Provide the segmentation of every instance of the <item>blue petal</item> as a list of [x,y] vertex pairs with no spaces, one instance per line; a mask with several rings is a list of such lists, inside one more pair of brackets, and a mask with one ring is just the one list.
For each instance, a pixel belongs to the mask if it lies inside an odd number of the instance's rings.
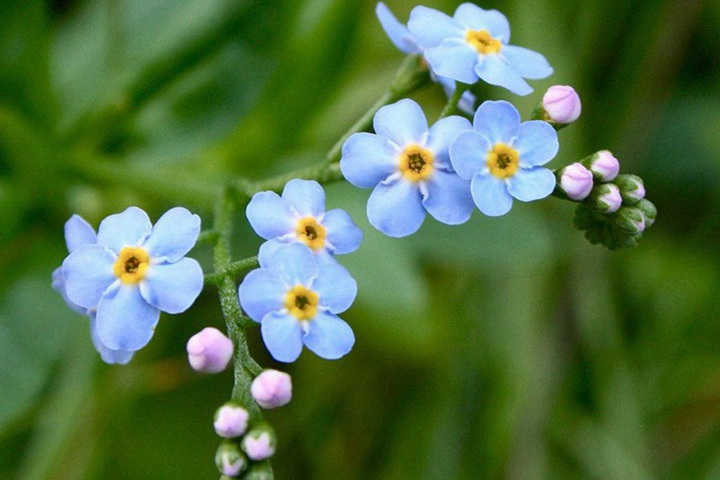
[[294,231],[297,219],[290,205],[277,194],[270,191],[256,193],[253,197],[246,208],[246,215],[250,224],[257,234],[263,238],[270,239],[278,237]]
[[[475,111],[474,107],[476,99],[475,95],[469,91],[465,91],[462,95],[460,100],[457,105],[459,109],[470,115],[473,115]],[[456,86],[456,81],[445,77],[436,75],[436,80],[444,89],[446,96],[450,97],[454,93]]]
[[194,214],[182,207],[175,207],[163,214],[155,224],[150,235],[144,245],[152,258],[166,257],[168,262],[175,262],[184,256],[194,247],[201,229],[201,220],[199,216]]
[[437,75],[445,77],[468,84],[473,84],[477,82],[478,78],[475,68],[478,61],[478,55],[475,49],[465,42],[450,39],[434,47],[428,48],[425,53],[425,57],[433,72]]
[[423,204],[427,211],[437,220],[443,223],[451,225],[462,224],[469,219],[474,208],[474,204],[470,189],[470,182],[461,178],[457,174],[436,169],[432,178],[427,181],[428,194],[423,200]]
[[515,94],[523,96],[530,93],[534,90],[511,65],[499,54],[485,55],[483,62],[478,63],[475,68],[476,75],[484,81],[492,85],[500,86],[507,89]]
[[129,207],[124,212],[106,217],[99,225],[97,240],[98,244],[106,246],[118,254],[124,246],[136,246],[143,243],[152,230],[152,225],[146,213],[142,210],[136,207]]
[[291,286],[301,284],[307,286],[311,284],[313,279],[317,277],[318,271],[318,263],[311,250],[304,243],[296,242],[292,242],[277,248],[273,255],[267,259],[266,263],[268,269],[272,272],[277,274],[286,285]]
[[282,198],[303,217],[310,216],[315,217],[319,217],[325,212],[325,193],[323,188],[318,182],[298,179],[293,179],[285,185],[282,195]]
[[511,195],[507,191],[507,187],[503,181],[489,174],[478,174],[472,179],[471,186],[471,192],[476,205],[483,214],[490,216],[500,216],[505,214],[511,209],[513,200]]
[[68,298],[74,303],[83,308],[96,308],[102,295],[112,283],[118,280],[113,271],[113,267],[116,257],[113,252],[103,246],[97,245],[86,245],[76,250],[65,259],[62,266],[65,279],[65,287]]
[[557,134],[554,128],[544,121],[526,121],[521,126],[517,138],[513,145],[520,155],[519,160],[521,166],[532,166],[543,165],[553,159],[558,152],[559,146]]
[[197,298],[202,290],[204,281],[202,269],[196,260],[188,258],[184,258],[174,263],[164,263],[152,265],[147,271],[145,280],[140,283],[140,290],[144,299],[153,306],[167,313],[174,314],[183,312],[189,308]]
[[397,170],[399,150],[390,140],[385,137],[367,133],[356,133],[349,137],[343,146],[340,167],[344,177],[353,185],[360,188],[369,188],[373,187]]
[[405,54],[420,53],[423,52],[414,37],[406,26],[399,22],[396,18],[384,3],[381,2],[376,5],[376,13],[377,17],[380,22],[382,27],[394,45]]
[[81,246],[88,244],[95,244],[97,241],[97,236],[94,230],[90,224],[78,215],[74,215],[64,224],[64,231],[67,248],[69,253],[71,253]]
[[510,28],[507,18],[500,12],[496,10],[485,10],[471,3],[464,3],[457,8],[453,17],[457,23],[474,30],[487,30],[493,38],[500,39],[503,43],[507,43],[510,38]]
[[128,363],[131,359],[134,353],[133,351],[116,350],[112,350],[103,344],[99,337],[97,330],[96,316],[94,314],[90,316],[90,329],[91,339],[95,348],[100,355],[103,361],[109,364],[118,364],[123,365]]
[[97,329],[100,341],[111,350],[137,351],[146,345],[152,337],[161,311],[147,303],[136,286],[122,284],[118,282],[103,295],[97,308]]
[[252,320],[259,322],[270,312],[281,310],[284,306],[285,297],[287,293],[287,287],[279,276],[266,269],[262,268],[251,271],[243,280],[238,289],[239,302],[242,308]]
[[259,249],[258,256],[258,262],[262,268],[267,268],[268,263],[270,258],[274,255],[276,251],[291,242],[298,240],[282,239],[275,238],[267,241],[262,244]]
[[452,142],[464,131],[470,131],[472,127],[468,120],[459,116],[449,116],[439,120],[430,128],[427,146],[432,150],[436,160],[449,167],[450,167],[449,149]]
[[[510,144],[514,137],[517,137],[521,122],[520,114],[514,106],[506,101],[485,101],[480,106],[474,115],[473,126],[475,130],[486,137],[490,142],[491,147],[500,142]],[[484,157],[487,150],[483,153]]]
[[52,276],[52,288],[58,292],[61,296],[66,304],[73,310],[78,313],[83,315],[87,313],[87,309],[80,306],[71,301],[67,295],[66,291],[65,280],[64,274],[61,267],[54,269]]
[[408,28],[420,45],[425,48],[439,45],[444,39],[455,37],[459,39],[464,38],[464,29],[459,25],[452,18],[445,14],[436,10],[422,6],[417,6],[411,11],[408,23]]
[[327,230],[326,240],[330,242],[334,248],[333,254],[344,254],[352,252],[358,249],[363,239],[363,233],[361,229],[357,227],[350,216],[346,211],[339,209],[334,209],[326,212],[323,221],[323,225]]
[[355,339],[352,329],[345,321],[334,315],[323,312],[319,312],[309,323],[308,327],[308,331],[303,340],[305,344],[309,349],[322,358],[331,360],[340,358],[349,352],[354,345]]
[[380,108],[374,116],[373,125],[376,134],[388,138],[402,148],[409,144],[421,142],[428,130],[427,121],[423,111],[417,103],[409,99],[403,99],[395,103]]
[[468,131],[459,135],[457,139],[451,144],[450,151],[450,156],[453,168],[461,178],[470,181],[476,173],[482,171],[487,168],[487,153],[492,147],[491,143],[486,137],[475,131]]
[[303,331],[301,325],[295,317],[289,314],[273,313],[268,314],[262,319],[261,330],[262,337],[267,349],[275,360],[282,362],[293,362],[298,358],[302,350],[303,342]]
[[346,269],[338,264],[324,264],[319,266],[319,274],[317,279],[313,283],[312,288],[319,296],[318,304],[322,307],[328,308],[330,312],[336,314],[341,313],[348,309],[352,304],[357,294],[357,284]]
[[550,195],[554,189],[556,184],[556,179],[554,174],[550,170],[543,167],[536,167],[528,169],[520,168],[513,177],[507,180],[507,189],[510,194],[519,200],[527,202],[544,198]]
[[548,62],[545,57],[541,54],[525,48],[511,45],[507,45],[502,48],[501,53],[508,61],[512,69],[524,78],[533,79],[542,79],[548,77],[553,73],[553,69]]
[[418,231],[425,217],[425,211],[422,205],[420,192],[417,185],[403,179],[397,179],[392,182],[378,184],[370,196],[367,206],[367,213],[370,224],[386,235],[393,237],[403,237]]

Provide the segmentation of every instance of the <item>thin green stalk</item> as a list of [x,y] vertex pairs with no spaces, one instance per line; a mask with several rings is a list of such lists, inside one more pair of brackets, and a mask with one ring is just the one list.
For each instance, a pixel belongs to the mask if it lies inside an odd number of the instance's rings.
[[235,277],[238,275],[259,267],[258,258],[256,255],[236,262],[229,263],[224,270],[204,275],[205,283],[211,285],[221,285],[224,278],[228,276]]
[[470,88],[470,85],[460,82],[455,82],[456,87],[452,95],[449,97],[447,102],[440,114],[438,120],[446,117],[455,113],[457,109],[457,106],[461,99],[463,94]]

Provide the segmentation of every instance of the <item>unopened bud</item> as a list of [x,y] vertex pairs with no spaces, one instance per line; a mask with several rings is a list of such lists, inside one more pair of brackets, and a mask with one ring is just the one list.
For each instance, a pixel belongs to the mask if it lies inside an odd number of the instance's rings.
[[236,442],[225,440],[220,445],[217,450],[215,458],[216,465],[221,474],[228,477],[235,478],[239,476],[248,466],[248,461],[245,455],[240,450]]
[[550,87],[544,95],[542,101],[542,106],[545,111],[547,117],[553,122],[560,124],[568,124],[575,121],[580,115],[582,107],[579,96],[571,86],[558,85]]
[[611,183],[605,183],[594,187],[587,200],[594,209],[600,213],[607,214],[613,213],[619,209],[622,203],[622,198],[618,187]]
[[248,458],[254,461],[260,461],[269,458],[275,453],[276,441],[274,432],[270,426],[264,423],[255,427],[243,437],[241,445]]
[[638,176],[627,174],[623,174],[617,176],[613,183],[618,185],[624,203],[628,205],[634,205],[636,204],[645,197],[645,190],[643,180]]
[[263,408],[270,409],[282,406],[288,404],[292,397],[292,383],[290,375],[286,373],[271,369],[267,369],[255,378],[251,385],[251,393],[256,402]]
[[569,199],[579,201],[585,199],[590,193],[593,187],[593,174],[580,163],[574,163],[565,167],[558,173],[560,189],[564,192]]
[[615,219],[616,225],[629,235],[636,235],[643,232],[645,230],[646,226],[645,218],[641,210],[631,206],[622,206],[617,212]]
[[594,175],[597,180],[603,182],[608,182],[615,179],[619,172],[619,162],[610,151],[606,150],[597,152],[584,161],[585,165]]
[[227,403],[216,411],[213,425],[217,434],[222,437],[227,438],[233,438],[241,436],[246,432],[249,415],[247,411],[242,407],[233,403]]
[[651,226],[655,221],[657,213],[656,207],[647,199],[643,199],[637,203],[634,207],[640,210],[643,214],[645,220],[646,228]]
[[207,327],[189,339],[187,345],[187,349],[189,362],[193,369],[200,372],[209,373],[216,373],[225,369],[233,355],[233,345],[231,340],[218,330],[211,327]]

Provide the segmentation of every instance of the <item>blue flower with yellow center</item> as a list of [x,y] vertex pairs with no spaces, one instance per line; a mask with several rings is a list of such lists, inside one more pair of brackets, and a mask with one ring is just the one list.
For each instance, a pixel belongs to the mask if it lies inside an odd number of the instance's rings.
[[440,222],[453,225],[463,223],[468,220],[474,208],[468,182],[458,177],[451,164],[448,152],[451,142],[463,131],[470,129],[470,121],[458,116],[451,116],[441,119],[428,129],[426,117],[418,104],[407,98],[396,103],[382,107],[376,114],[373,122],[375,133],[357,133],[350,136],[343,146],[340,167],[345,178],[352,184],[361,188],[374,188],[367,205],[368,219],[375,228],[392,237],[402,237],[412,234],[420,228],[427,212]]
[[480,211],[489,216],[502,216],[512,208],[513,198],[527,202],[547,197],[554,190],[556,179],[552,171],[541,166],[550,161],[557,153],[559,146],[556,131],[548,123],[541,121],[529,121],[521,123],[520,115],[513,105],[505,101],[486,101],[477,110],[474,117],[472,130],[460,134],[450,148],[450,155],[452,164],[460,177],[471,181],[472,198]]
[[[199,264],[185,255],[194,246],[200,231],[200,218],[181,207],[174,208],[165,213],[153,227],[145,211],[131,206],[122,213],[109,216],[100,223],[95,243],[88,242],[73,250],[63,263],[61,272],[64,280],[64,291],[71,304],[95,313],[97,340],[109,350],[131,352],[137,351],[148,343],[152,336],[161,311],[169,313],[181,313],[191,306],[203,288],[203,274]],[[86,238],[91,237],[85,228]]]
[[251,271],[243,280],[238,289],[240,305],[250,318],[261,324],[261,332],[264,343],[273,357],[280,362],[291,362],[297,359],[304,345],[319,356],[326,359],[337,359],[348,353],[354,344],[354,335],[349,325],[337,315],[351,307],[357,292],[356,283],[345,268],[336,263],[320,263],[307,245],[295,242],[279,246],[269,255],[259,255],[261,268]]
[[256,233],[267,240],[275,240],[264,248],[273,248],[279,243],[301,242],[310,248],[320,262],[334,261],[333,255],[349,253],[359,248],[363,237],[362,231],[355,225],[351,217],[344,210],[336,209],[325,212],[325,192],[318,182],[295,179],[285,185],[282,196],[270,191],[255,194],[246,208],[246,216]]
[[518,95],[527,95],[533,91],[525,79],[542,79],[552,74],[553,70],[543,55],[521,47],[509,45],[510,35],[509,23],[504,15],[496,10],[485,10],[471,3],[464,3],[459,6],[452,17],[433,9],[421,6],[415,7],[411,12],[408,27],[418,45],[423,48],[425,57],[432,71],[438,76],[445,77],[468,84],[473,84],[480,79],[490,84],[503,87]]
[[[62,267],[58,267],[52,274],[52,287],[61,294],[62,298],[70,308],[77,312],[88,316],[90,320],[90,329],[91,339],[95,348],[106,363],[113,364],[127,364],[135,352],[122,350],[113,350],[104,345],[98,336],[97,327],[96,311],[93,307],[89,309],[81,307],[70,300],[66,294],[65,277]],[[67,248],[70,254],[84,245],[93,245],[97,243],[97,235],[94,229],[83,219],[77,215],[73,215],[65,224],[64,230]]]

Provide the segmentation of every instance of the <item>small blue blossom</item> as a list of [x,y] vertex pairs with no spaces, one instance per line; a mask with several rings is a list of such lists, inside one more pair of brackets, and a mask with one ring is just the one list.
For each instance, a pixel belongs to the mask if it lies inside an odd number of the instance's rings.
[[261,323],[262,338],[271,355],[278,361],[291,362],[297,359],[304,345],[319,356],[326,359],[337,359],[348,353],[354,344],[354,335],[349,325],[337,315],[348,309],[353,302],[357,291],[356,283],[345,268],[336,263],[319,263],[308,247],[301,243],[295,242],[276,248],[271,256],[259,256],[261,268],[252,271],[244,279],[238,289],[239,302],[244,310],[253,321]]
[[[100,340],[97,331],[96,310],[93,308],[87,309],[76,304],[69,299],[66,292],[65,277],[61,266],[52,273],[52,287],[59,292],[67,305],[76,312],[88,316],[90,321],[90,333],[93,344],[104,362],[111,364],[125,364],[129,362],[135,352],[122,350],[113,350],[104,345]],[[97,241],[97,236],[95,230],[83,219],[77,215],[73,215],[65,224],[64,229],[67,248],[70,254],[84,245],[94,245]]]
[[424,113],[418,104],[408,98],[379,109],[374,118],[374,133],[354,133],[343,145],[340,165],[342,173],[351,184],[361,188],[374,188],[367,205],[368,219],[375,228],[392,237],[402,237],[412,234],[420,228],[427,212],[440,222],[452,225],[463,223],[468,220],[474,208],[468,182],[458,177],[452,167],[448,153],[451,142],[463,131],[470,129],[470,121],[458,116],[450,116],[437,121],[429,130]]
[[[64,282],[64,291],[71,304],[85,310],[91,318],[91,331],[94,341],[113,351],[134,352],[146,345],[152,337],[160,312],[181,313],[191,306],[203,288],[203,274],[199,264],[194,260],[183,256],[194,246],[200,231],[200,218],[181,207],[174,208],[165,213],[153,227],[146,213],[137,207],[131,207],[121,213],[109,216],[101,222],[95,241],[72,248],[70,244],[75,244],[75,235],[68,239],[70,254],[63,263],[61,272]],[[76,236],[91,239],[87,228],[81,227],[86,232]]]
[[248,205],[246,211],[247,218],[257,234],[266,239],[284,243],[301,242],[309,247],[322,263],[335,260],[333,255],[349,253],[359,248],[363,237],[362,231],[356,226],[348,213],[340,209],[325,211],[325,192],[318,182],[295,179],[287,183],[281,196],[269,191],[255,194]]
[[[376,15],[382,27],[394,45],[402,52],[408,54],[423,54],[424,48],[419,45],[414,35],[410,32],[408,28],[400,22],[396,18],[384,3],[381,2],[376,5]],[[469,91],[464,91],[458,104],[459,108],[469,114],[473,113],[476,99],[475,95]],[[440,84],[448,97],[452,96],[456,87],[456,82],[450,78],[434,75],[431,71],[431,77]]]
[[554,189],[556,182],[554,174],[548,169],[540,166],[550,161],[557,153],[559,146],[556,131],[548,123],[541,121],[529,121],[521,123],[520,115],[513,105],[505,101],[486,101],[476,111],[472,130],[460,134],[450,148],[450,155],[453,166],[460,177],[471,181],[472,198],[480,211],[489,216],[502,216],[512,208],[513,198],[527,202],[547,197]]
[[553,70],[543,55],[521,47],[509,45],[510,33],[509,23],[504,15],[496,10],[485,10],[471,3],[463,3],[457,8],[453,17],[433,9],[421,6],[415,7],[411,12],[408,28],[417,44],[424,49],[424,55],[434,74],[472,85],[480,79],[490,84],[503,87],[518,95],[527,95],[533,91],[525,79],[542,79],[552,74]]

